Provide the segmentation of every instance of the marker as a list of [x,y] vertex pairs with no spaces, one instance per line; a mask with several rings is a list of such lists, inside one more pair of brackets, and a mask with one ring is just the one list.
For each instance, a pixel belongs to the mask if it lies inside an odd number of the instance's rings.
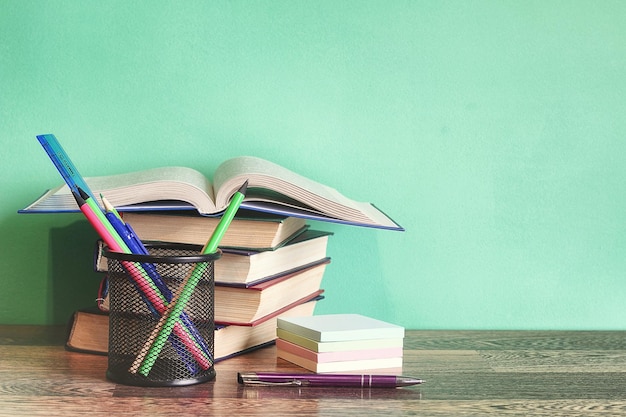
[[264,386],[285,386],[308,387],[348,387],[371,388],[395,388],[415,385],[425,383],[420,379],[406,376],[384,375],[332,374],[313,374],[291,373],[249,372],[238,373],[238,382],[245,385]]
[[[164,314],[133,363],[129,371],[133,373],[139,372],[146,377],[156,361],[177,318],[184,309],[204,271],[207,266],[207,262],[198,264],[184,281],[181,288],[176,297],[168,306],[168,311]],[[233,196],[229,205],[209,240],[202,250],[202,254],[211,254],[216,252],[219,244],[235,215],[240,205],[244,198],[248,182],[247,180]]]

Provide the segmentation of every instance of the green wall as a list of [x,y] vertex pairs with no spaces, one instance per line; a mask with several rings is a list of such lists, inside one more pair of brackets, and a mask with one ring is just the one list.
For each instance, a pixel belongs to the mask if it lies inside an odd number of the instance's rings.
[[2,146],[0,216],[0,323],[63,323],[73,309],[93,304],[99,281],[90,260],[96,236],[80,215],[17,215],[16,211],[62,180],[35,139],[37,133],[55,133],[85,175],[104,175],[164,165],[187,165],[208,173],[227,157],[248,154],[267,158],[336,188],[356,199],[373,201],[407,229],[402,233],[324,224],[314,225],[335,232],[328,250],[333,259],[324,280],[326,296],[317,313],[358,312],[413,328],[496,329],[626,329],[626,25],[626,1],[174,1],[46,1],[0,0],[0,140]]

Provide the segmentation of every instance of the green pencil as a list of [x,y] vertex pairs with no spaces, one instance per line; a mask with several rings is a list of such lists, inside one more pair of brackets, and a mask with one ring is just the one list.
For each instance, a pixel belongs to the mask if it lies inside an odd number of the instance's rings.
[[[196,266],[182,284],[182,288],[177,295],[168,306],[167,310],[162,316],[152,333],[137,356],[129,371],[132,373],[138,373],[147,376],[152,368],[158,357],[177,320],[185,307],[202,275],[207,266],[207,262],[196,265]],[[202,250],[202,254],[208,254],[215,253],[221,240],[226,232],[245,196],[248,182],[246,181],[233,196],[229,205],[209,240]]]

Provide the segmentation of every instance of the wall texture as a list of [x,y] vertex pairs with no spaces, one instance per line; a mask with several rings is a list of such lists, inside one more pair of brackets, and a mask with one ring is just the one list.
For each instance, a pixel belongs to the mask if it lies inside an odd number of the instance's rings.
[[16,213],[46,189],[60,183],[60,177],[35,139],[37,133],[55,133],[85,175],[104,175],[163,165],[186,165],[209,173],[225,158],[246,154],[268,158],[361,200],[374,202],[407,229],[403,233],[315,223],[316,227],[334,231],[328,251],[333,258],[323,282],[327,294],[317,313],[358,312],[413,328],[496,329],[626,329],[626,100],[626,3],[621,1],[295,1],[51,1],[1,0],[0,5],[0,139],[2,157],[0,185],[0,323],[63,323],[74,309],[93,305],[99,277],[91,271],[91,256],[96,236],[80,215],[20,215]]

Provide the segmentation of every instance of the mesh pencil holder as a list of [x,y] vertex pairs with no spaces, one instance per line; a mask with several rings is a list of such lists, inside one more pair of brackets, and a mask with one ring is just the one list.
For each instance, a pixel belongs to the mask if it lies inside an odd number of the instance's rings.
[[[128,254],[110,251],[107,246],[102,253],[107,258],[110,302],[108,364],[106,375],[109,380],[122,384],[140,386],[185,386],[215,379],[214,360],[214,261],[220,258],[221,252],[210,254],[200,254],[200,247],[192,245],[155,243],[145,245],[149,255]],[[197,283],[187,299],[179,316],[172,321],[173,325],[161,338],[165,341],[156,353],[147,349],[154,346],[158,331],[166,320],[168,305],[174,308],[177,295],[191,275]],[[142,356],[153,360],[146,370]]]

